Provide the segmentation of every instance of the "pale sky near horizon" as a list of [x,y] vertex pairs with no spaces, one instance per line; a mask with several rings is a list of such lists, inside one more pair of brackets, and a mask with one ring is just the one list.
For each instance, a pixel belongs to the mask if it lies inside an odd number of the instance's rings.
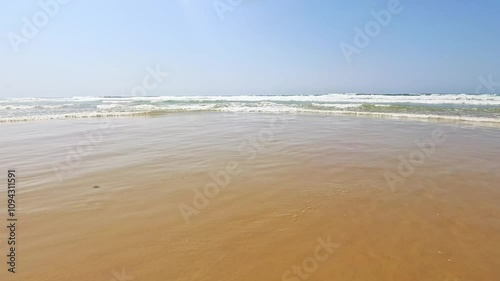
[[[400,0],[401,13],[392,14],[387,26],[380,26],[380,31],[347,62],[339,45],[343,42],[354,45],[355,27],[363,29],[374,17],[371,12],[386,9],[390,0],[331,1],[281,0],[241,0],[241,4],[224,13],[224,20],[219,19],[213,0],[97,1],[68,0],[29,38],[23,37],[24,17],[33,23],[33,16],[44,11],[39,4],[56,0],[27,0],[23,1],[1,1],[0,10],[0,97],[131,95],[131,89],[140,84],[148,67],[155,68],[158,64],[161,70],[170,74],[159,86],[149,91],[147,95],[317,94],[347,92],[382,93],[474,93],[478,83],[478,77],[492,75],[500,84],[500,1],[430,0]],[[11,42],[13,33],[23,38],[15,53]],[[218,0],[227,4],[238,0]]]

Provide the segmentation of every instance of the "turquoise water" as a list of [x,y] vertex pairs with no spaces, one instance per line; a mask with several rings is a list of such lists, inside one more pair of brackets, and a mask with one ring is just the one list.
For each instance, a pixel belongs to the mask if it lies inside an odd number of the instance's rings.
[[170,96],[148,97],[82,97],[60,98],[22,98],[0,99],[0,122],[76,118],[158,114],[172,112],[199,111],[244,112],[282,113],[287,112],[298,113],[302,112],[324,114],[348,114],[382,116],[398,118],[431,119],[442,119],[479,122],[500,123],[500,95],[494,94],[473,95],[473,94],[393,94],[388,95],[378,94],[326,94],[328,95],[260,96]]

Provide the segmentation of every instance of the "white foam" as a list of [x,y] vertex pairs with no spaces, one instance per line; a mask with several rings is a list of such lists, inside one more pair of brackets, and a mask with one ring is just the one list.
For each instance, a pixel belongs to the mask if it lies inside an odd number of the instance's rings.
[[500,107],[500,96],[492,95],[472,95],[468,94],[446,95],[441,94],[425,95],[378,95],[356,94],[330,94],[315,96],[306,95],[284,96],[171,96],[149,97],[83,97],[61,98],[22,98],[1,100],[0,111],[0,122],[98,117],[126,116],[156,112],[201,111],[242,112],[293,113],[302,112],[328,114],[344,114],[374,116],[383,116],[392,118],[433,119],[480,122],[499,123],[500,118],[493,114],[489,117],[459,116],[448,116],[445,111],[434,115],[413,113],[389,112],[366,112],[359,108],[366,104],[372,105],[376,107],[386,107],[396,104],[415,104],[434,105],[439,108],[441,104],[456,104],[489,106]]
[[120,104],[110,103],[112,104],[105,104],[97,105],[96,108],[100,109],[104,109],[121,108],[125,108]]
[[337,108],[341,108],[345,109],[350,108],[357,108],[362,106],[364,104],[348,104],[328,103],[312,103],[313,106],[320,107]]
[[24,105],[8,104],[10,105],[6,105],[0,106],[0,110],[21,110],[40,109],[54,109],[67,107],[69,105]]
[[0,123],[10,122],[31,121],[57,120],[63,119],[80,118],[86,118],[107,117],[120,117],[138,115],[150,113],[146,111],[140,112],[141,111],[135,112],[101,112],[95,111],[93,112],[67,113],[59,114],[30,115],[0,118]]
[[135,101],[147,101],[155,103],[164,101],[205,102],[228,102],[232,101],[237,102],[257,102],[262,101],[295,102],[312,102],[335,103],[376,103],[380,104],[395,103],[432,104],[455,104],[478,105],[500,105],[500,96],[492,95],[450,94],[414,95],[400,95],[350,94],[329,94],[316,96],[306,95],[284,96],[171,96],[149,97],[135,97],[125,98]]

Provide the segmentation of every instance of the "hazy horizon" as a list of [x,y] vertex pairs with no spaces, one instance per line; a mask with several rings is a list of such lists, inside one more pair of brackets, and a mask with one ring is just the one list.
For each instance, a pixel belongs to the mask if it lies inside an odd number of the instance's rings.
[[6,97],[0,97],[0,99],[14,99],[19,98],[23,99],[36,98],[48,99],[52,98],[56,99],[73,98],[95,97],[96,98],[130,98],[137,97],[141,98],[168,97],[228,97],[251,96],[314,96],[341,95],[385,95],[404,96],[413,95],[417,96],[422,95],[493,95],[498,96],[500,93],[436,93],[369,93],[356,93],[352,92],[350,93],[331,93],[309,94],[253,94],[231,95],[233,94],[219,95],[198,94],[182,95],[171,94],[165,95],[148,95],[144,96],[122,95],[104,95],[100,96],[86,95],[64,96],[40,96]]

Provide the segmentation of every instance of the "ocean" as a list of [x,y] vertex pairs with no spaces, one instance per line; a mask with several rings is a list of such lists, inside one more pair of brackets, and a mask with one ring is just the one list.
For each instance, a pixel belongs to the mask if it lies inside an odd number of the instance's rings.
[[301,95],[265,95],[223,96],[165,96],[143,97],[121,96],[50,98],[6,98],[0,99],[0,122],[24,121],[77,118],[125,116],[158,114],[176,112],[208,111],[223,112],[301,113],[362,115],[395,118],[402,118],[422,120],[445,120],[471,122],[494,125],[500,125],[500,94],[374,94],[350,93],[348,94]]

